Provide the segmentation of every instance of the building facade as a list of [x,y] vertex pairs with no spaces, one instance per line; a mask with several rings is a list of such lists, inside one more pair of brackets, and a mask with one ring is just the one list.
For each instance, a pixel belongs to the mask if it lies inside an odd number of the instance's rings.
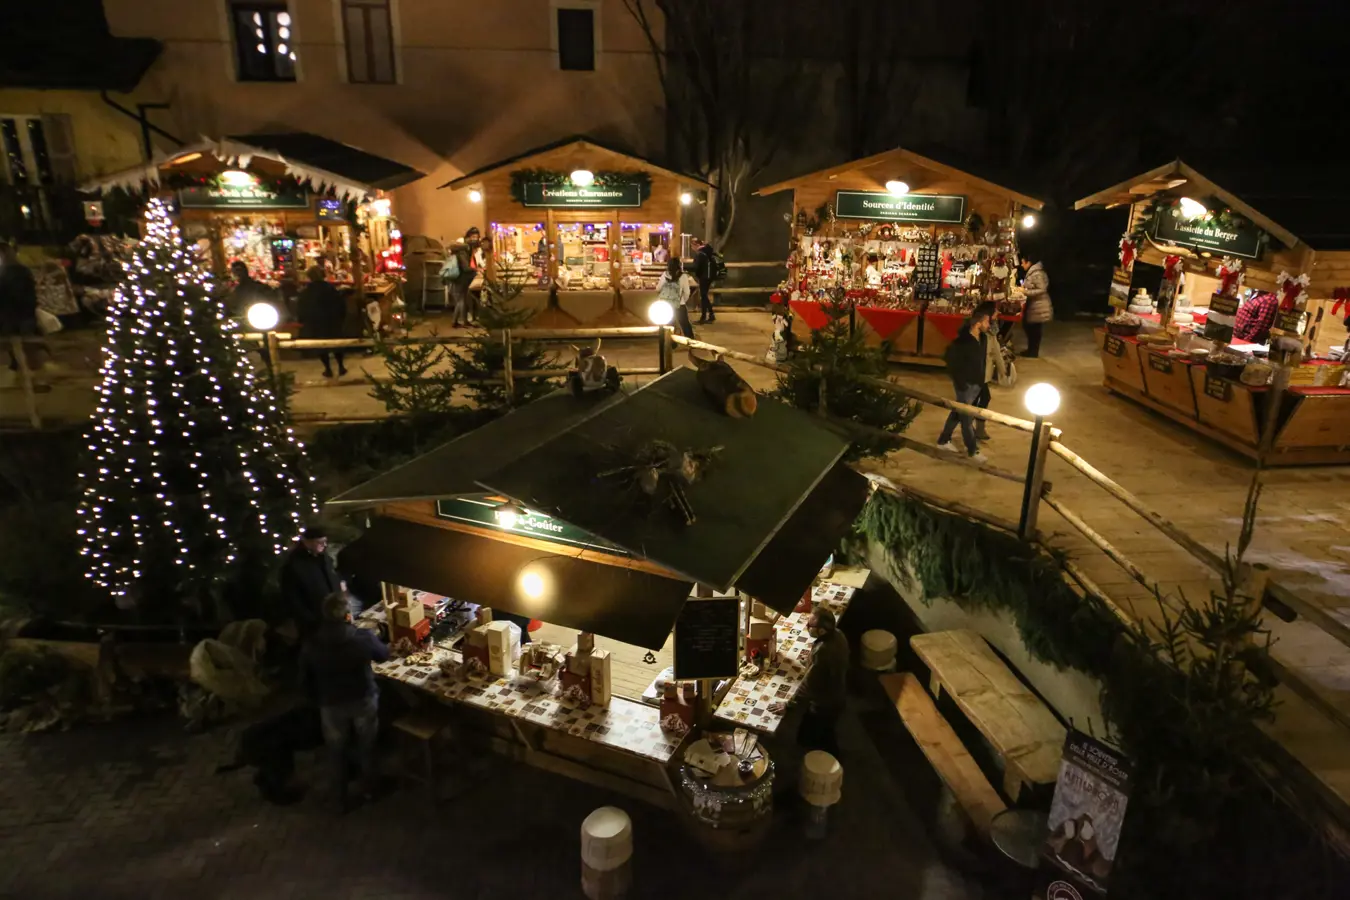
[[498,4],[453,0],[103,0],[109,27],[114,36],[156,39],[163,47],[160,56],[141,81],[141,91],[169,105],[153,121],[186,142],[237,134],[311,132],[412,166],[430,176],[394,192],[394,206],[405,233],[450,239],[470,225],[484,226],[481,211],[462,193],[437,188],[463,173],[569,134],[586,134],[659,157],[664,146],[664,107],[646,39],[620,0],[518,0]]

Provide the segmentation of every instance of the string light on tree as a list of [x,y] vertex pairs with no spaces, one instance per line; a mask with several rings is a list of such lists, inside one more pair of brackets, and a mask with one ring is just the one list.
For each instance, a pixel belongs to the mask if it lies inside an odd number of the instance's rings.
[[87,462],[81,475],[80,532],[87,576],[121,605],[172,618],[218,614],[226,587],[266,571],[273,557],[287,547],[315,507],[301,449],[265,379],[257,376],[236,336],[241,326],[225,315],[224,304],[183,243],[163,201],[154,198],[147,204],[145,234],[110,305],[97,408],[90,427]]

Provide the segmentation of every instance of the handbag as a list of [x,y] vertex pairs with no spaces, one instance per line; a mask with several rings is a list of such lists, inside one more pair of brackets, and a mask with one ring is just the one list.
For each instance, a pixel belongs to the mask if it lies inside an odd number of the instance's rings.
[[997,382],[1000,387],[1009,388],[1015,386],[1017,379],[1017,372],[1015,366],[1015,362],[1008,360],[998,373]]

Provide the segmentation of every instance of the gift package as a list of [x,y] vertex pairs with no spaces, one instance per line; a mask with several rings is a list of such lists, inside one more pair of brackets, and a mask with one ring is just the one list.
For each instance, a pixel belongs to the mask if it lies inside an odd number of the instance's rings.
[[404,590],[396,594],[392,600],[386,603],[386,618],[388,623],[390,643],[395,644],[402,640],[406,640],[414,644],[420,644],[430,636],[431,622],[426,616],[423,604]]
[[745,649],[747,661],[770,666],[777,659],[777,636],[775,626],[770,622],[762,619],[752,618],[746,634]]

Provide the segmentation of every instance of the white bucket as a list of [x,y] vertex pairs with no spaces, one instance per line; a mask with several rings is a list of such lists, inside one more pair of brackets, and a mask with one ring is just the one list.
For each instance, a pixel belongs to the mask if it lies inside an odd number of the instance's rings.
[[616,869],[625,864],[632,855],[632,830],[630,818],[624,811],[615,807],[601,807],[586,817],[581,826],[581,844],[583,861],[590,867],[598,871],[608,871]]
[[884,630],[868,630],[861,636],[861,665],[866,669],[873,671],[888,671],[894,666],[897,650],[897,640],[893,634]]
[[802,765],[799,788],[800,793],[809,805],[824,807],[836,804],[840,800],[843,774],[841,764],[830,754],[823,751],[810,751],[805,756]]

